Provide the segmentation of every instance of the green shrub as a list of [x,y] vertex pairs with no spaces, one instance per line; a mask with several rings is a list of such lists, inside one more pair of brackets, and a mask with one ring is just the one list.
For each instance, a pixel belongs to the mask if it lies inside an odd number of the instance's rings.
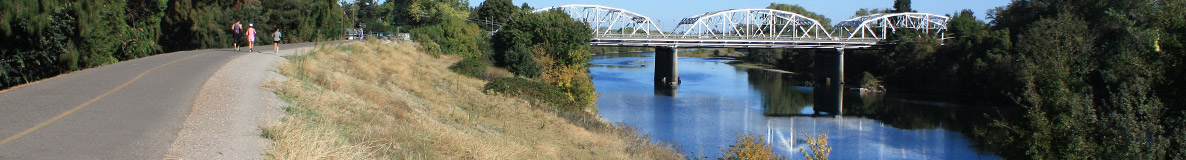
[[778,155],[772,151],[772,147],[769,145],[764,143],[765,139],[761,135],[755,136],[752,134],[748,134],[744,135],[738,134],[738,138],[735,143],[727,148],[722,150],[722,159],[729,160],[784,160],[785,157]]
[[484,86],[484,90],[488,91],[492,91],[529,100],[542,102],[556,106],[556,109],[570,111],[575,110],[579,110],[581,105],[576,101],[569,98],[560,88],[549,85],[545,83],[523,78],[513,77],[495,79]]
[[490,63],[488,61],[482,58],[467,58],[463,60],[456,63],[449,67],[449,69],[457,73],[468,76],[481,79],[488,79],[485,76],[487,67]]
[[867,89],[877,89],[881,88],[882,84],[880,80],[875,76],[871,73],[867,72],[863,72],[863,75],[860,84],[861,87]]
[[495,49],[493,57],[496,62],[496,65],[501,66],[518,75],[529,77],[536,77],[540,75],[540,65],[533,60],[530,44],[531,44],[531,34],[520,30],[508,29],[495,34],[492,38],[492,48]]
[[450,54],[459,55],[465,58],[472,58],[483,57],[483,51],[479,50],[480,42],[482,39],[481,29],[474,24],[468,23],[458,19],[443,19],[442,23],[427,25],[411,29],[411,32],[414,36],[417,42],[421,43],[430,53],[437,54]]
[[807,149],[800,149],[800,152],[803,152],[805,159],[812,160],[825,160],[829,159],[830,151],[831,153],[832,147],[828,143],[828,138],[826,134],[821,134],[816,137],[806,134],[803,136],[807,137],[807,146],[811,149],[809,153]]
[[[562,11],[550,11],[543,13],[536,13],[520,14],[514,18],[499,32],[491,39],[494,51],[494,58],[499,66],[507,68],[518,74],[533,77],[538,74],[532,73],[539,65],[532,57],[538,58],[548,56],[561,66],[575,66],[582,67],[587,64],[591,59],[588,42],[592,37],[592,32],[585,24],[575,21]],[[517,65],[527,65],[522,67]]]

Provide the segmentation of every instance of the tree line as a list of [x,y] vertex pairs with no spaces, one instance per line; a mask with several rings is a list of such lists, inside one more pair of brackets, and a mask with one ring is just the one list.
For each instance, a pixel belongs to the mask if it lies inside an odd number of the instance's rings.
[[[950,15],[947,41],[908,30],[900,30],[887,39],[894,43],[883,50],[849,51],[848,77],[876,76],[896,91],[962,95],[967,99],[993,104],[1002,110],[1022,110],[1017,113],[1003,111],[984,115],[994,121],[977,127],[971,137],[985,148],[1009,159],[1181,159],[1186,158],[1186,95],[1186,67],[1186,1],[1132,0],[1032,0],[1018,1],[988,11],[984,17],[988,22],[979,20],[974,12],[966,10]],[[812,59],[829,54],[815,54],[816,50],[750,50],[747,60],[772,64],[781,68],[797,71],[818,67]],[[896,0],[893,8],[859,10],[856,16],[887,12],[912,12],[909,0]]]
[[58,0],[11,0],[0,2],[0,9],[4,12],[0,17],[0,31],[3,37],[0,42],[6,45],[0,49],[0,88],[5,88],[46,78],[69,72],[172,51],[230,47],[233,41],[230,26],[237,20],[255,24],[255,28],[265,35],[278,28],[285,33],[284,42],[303,42],[337,38],[342,35],[344,23],[344,12],[336,1],[328,0],[303,1],[299,0],[241,0],[229,1],[207,0],[128,0],[106,1],[88,0],[80,1]]

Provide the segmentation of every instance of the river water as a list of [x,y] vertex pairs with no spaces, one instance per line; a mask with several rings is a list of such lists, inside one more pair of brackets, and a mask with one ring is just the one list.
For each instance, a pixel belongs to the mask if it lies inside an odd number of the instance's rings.
[[680,150],[691,156],[713,158],[720,157],[722,149],[734,143],[739,134],[763,135],[776,152],[791,159],[803,158],[801,150],[807,148],[805,134],[817,135],[826,133],[832,151],[829,158],[838,159],[1002,159],[994,155],[980,151],[967,139],[973,124],[983,124],[983,111],[934,96],[897,94],[893,92],[861,95],[859,91],[842,89],[838,87],[806,87],[806,82],[796,79],[810,79],[810,77],[797,77],[793,74],[738,67],[726,64],[731,59],[680,57],[678,63],[682,84],[677,91],[654,89],[654,53],[632,53],[626,54],[599,55],[591,62],[590,75],[600,96],[597,100],[600,114],[609,121],[635,127],[642,134],[649,134],[654,141],[676,144]]

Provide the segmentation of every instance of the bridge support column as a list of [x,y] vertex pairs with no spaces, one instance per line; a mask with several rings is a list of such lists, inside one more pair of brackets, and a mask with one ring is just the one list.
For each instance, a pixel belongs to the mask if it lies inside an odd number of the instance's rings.
[[844,76],[845,76],[844,72],[845,68],[844,63],[844,59],[845,49],[843,48],[836,48],[838,54],[837,55],[838,64],[837,69],[837,78],[838,84],[842,84],[841,85],[845,84],[845,80]]
[[655,88],[662,88],[666,89],[675,88],[681,83],[678,73],[678,57],[676,47],[655,47],[656,54],[655,79]]

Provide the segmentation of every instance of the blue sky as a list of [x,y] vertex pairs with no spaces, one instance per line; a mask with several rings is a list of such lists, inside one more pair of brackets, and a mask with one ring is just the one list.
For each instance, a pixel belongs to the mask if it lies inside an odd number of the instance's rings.
[[[781,0],[777,1],[763,0],[597,0],[593,1],[583,0],[514,0],[514,4],[519,5],[525,2],[534,7],[538,8],[568,4],[590,4],[603,5],[628,10],[648,16],[657,21],[665,29],[673,28],[679,19],[706,12],[729,9],[750,8],[765,8],[772,2],[788,4],[797,4],[809,10],[827,16],[834,23],[851,18],[855,11],[861,8],[892,8],[893,0]],[[1012,0],[913,0],[912,8],[921,12],[940,14],[950,14],[965,9],[970,9],[975,12],[977,17],[983,19],[987,10],[1008,4]],[[483,0],[469,0],[472,7],[481,4]]]

